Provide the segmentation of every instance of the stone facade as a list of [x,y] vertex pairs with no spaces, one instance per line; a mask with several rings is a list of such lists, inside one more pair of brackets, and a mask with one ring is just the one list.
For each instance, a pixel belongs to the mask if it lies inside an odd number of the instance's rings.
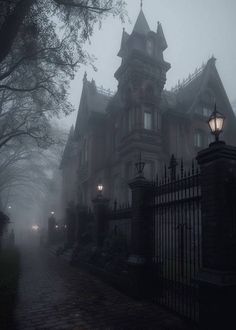
[[121,64],[115,74],[118,84],[118,88],[115,94],[97,87],[94,80],[88,82],[86,73],[83,80],[83,87],[75,129],[70,134],[61,165],[63,173],[64,191],[64,203],[73,200],[77,203],[91,205],[91,201],[96,195],[96,185],[101,182],[104,186],[104,195],[112,201],[117,200],[118,204],[130,201],[131,192],[127,183],[135,176],[135,164],[141,151],[142,158],[146,163],[144,173],[148,179],[154,178],[157,172],[162,171],[164,163],[168,163],[172,153],[178,159],[182,158],[186,161],[191,161],[199,150],[208,146],[212,139],[207,123],[215,102],[219,110],[227,117],[222,137],[229,145],[236,145],[236,122],[234,114],[220,78],[215,65],[215,61],[213,57],[204,65],[175,88],[169,91],[165,90],[166,74],[171,65],[164,60],[163,53],[167,45],[160,22],[156,32],[151,31],[141,9],[131,35],[123,30],[121,45],[118,55],[121,59]]

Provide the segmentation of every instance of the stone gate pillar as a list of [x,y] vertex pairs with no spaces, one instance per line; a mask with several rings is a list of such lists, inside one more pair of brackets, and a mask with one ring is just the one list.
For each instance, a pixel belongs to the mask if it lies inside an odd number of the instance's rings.
[[205,330],[214,329],[236,329],[236,306],[235,302],[236,292],[236,148],[226,145],[222,142],[212,143],[208,149],[203,150],[198,153],[197,159],[200,166],[201,174],[202,212],[202,268],[199,275],[200,293],[200,327]]
[[140,297],[144,297],[149,295],[149,291],[150,275],[152,263],[153,249],[153,186],[151,182],[147,180],[141,175],[140,175],[130,182],[129,185],[132,191],[132,211],[131,234],[131,252],[128,261],[131,278],[132,278],[133,294]]
[[74,245],[76,237],[76,211],[75,207],[74,202],[70,202],[67,207],[66,210],[66,227],[67,225],[66,232],[66,243],[68,247],[72,247]]

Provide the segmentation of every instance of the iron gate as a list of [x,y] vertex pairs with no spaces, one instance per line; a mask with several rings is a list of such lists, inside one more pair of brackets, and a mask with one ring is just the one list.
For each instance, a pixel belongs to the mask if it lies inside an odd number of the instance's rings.
[[158,271],[158,289],[155,295],[155,300],[159,303],[197,322],[199,313],[198,302],[198,285],[196,281],[196,276],[201,264],[201,194],[199,182],[199,174],[198,170],[194,165],[187,171],[183,169],[183,162],[181,162],[180,173],[176,175],[176,161],[172,156],[172,162],[170,166],[170,175],[167,175],[167,171],[165,167],[164,178],[156,181],[155,188],[155,206],[154,229],[154,262]]

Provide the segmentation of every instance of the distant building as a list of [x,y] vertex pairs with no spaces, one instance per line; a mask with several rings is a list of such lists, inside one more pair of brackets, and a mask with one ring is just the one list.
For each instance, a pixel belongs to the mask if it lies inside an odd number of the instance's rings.
[[118,82],[118,88],[115,94],[97,87],[94,80],[88,81],[85,73],[84,77],[82,94],[75,127],[70,133],[61,164],[64,186],[64,201],[73,200],[78,203],[89,204],[96,193],[96,187],[98,183],[102,182],[104,186],[104,195],[120,203],[130,200],[130,193],[127,183],[135,174],[135,163],[140,152],[145,163],[145,176],[150,179],[163,169],[163,164],[168,163],[172,153],[178,159],[182,158],[186,161],[190,161],[200,149],[207,147],[211,140],[211,136],[206,122],[213,109],[216,100],[218,110],[226,115],[226,124],[222,138],[229,144],[236,144],[236,119],[215,65],[215,57],[210,58],[207,63],[197,70],[185,80],[170,91],[164,90],[167,72],[170,68],[170,64],[164,60],[163,52],[168,47],[160,22],[156,32],[151,31],[142,10],[141,10],[131,34],[123,30],[121,45],[118,55],[121,59],[121,65],[115,73],[115,77]]

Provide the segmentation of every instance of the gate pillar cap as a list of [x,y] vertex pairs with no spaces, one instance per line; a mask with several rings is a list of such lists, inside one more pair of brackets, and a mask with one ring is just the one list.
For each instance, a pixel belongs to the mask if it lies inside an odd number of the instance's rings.
[[220,159],[224,158],[222,159],[236,160],[236,147],[228,145],[224,143],[219,142],[217,143],[212,143],[207,149],[201,150],[198,154],[196,158],[198,162],[200,165],[206,163]]

